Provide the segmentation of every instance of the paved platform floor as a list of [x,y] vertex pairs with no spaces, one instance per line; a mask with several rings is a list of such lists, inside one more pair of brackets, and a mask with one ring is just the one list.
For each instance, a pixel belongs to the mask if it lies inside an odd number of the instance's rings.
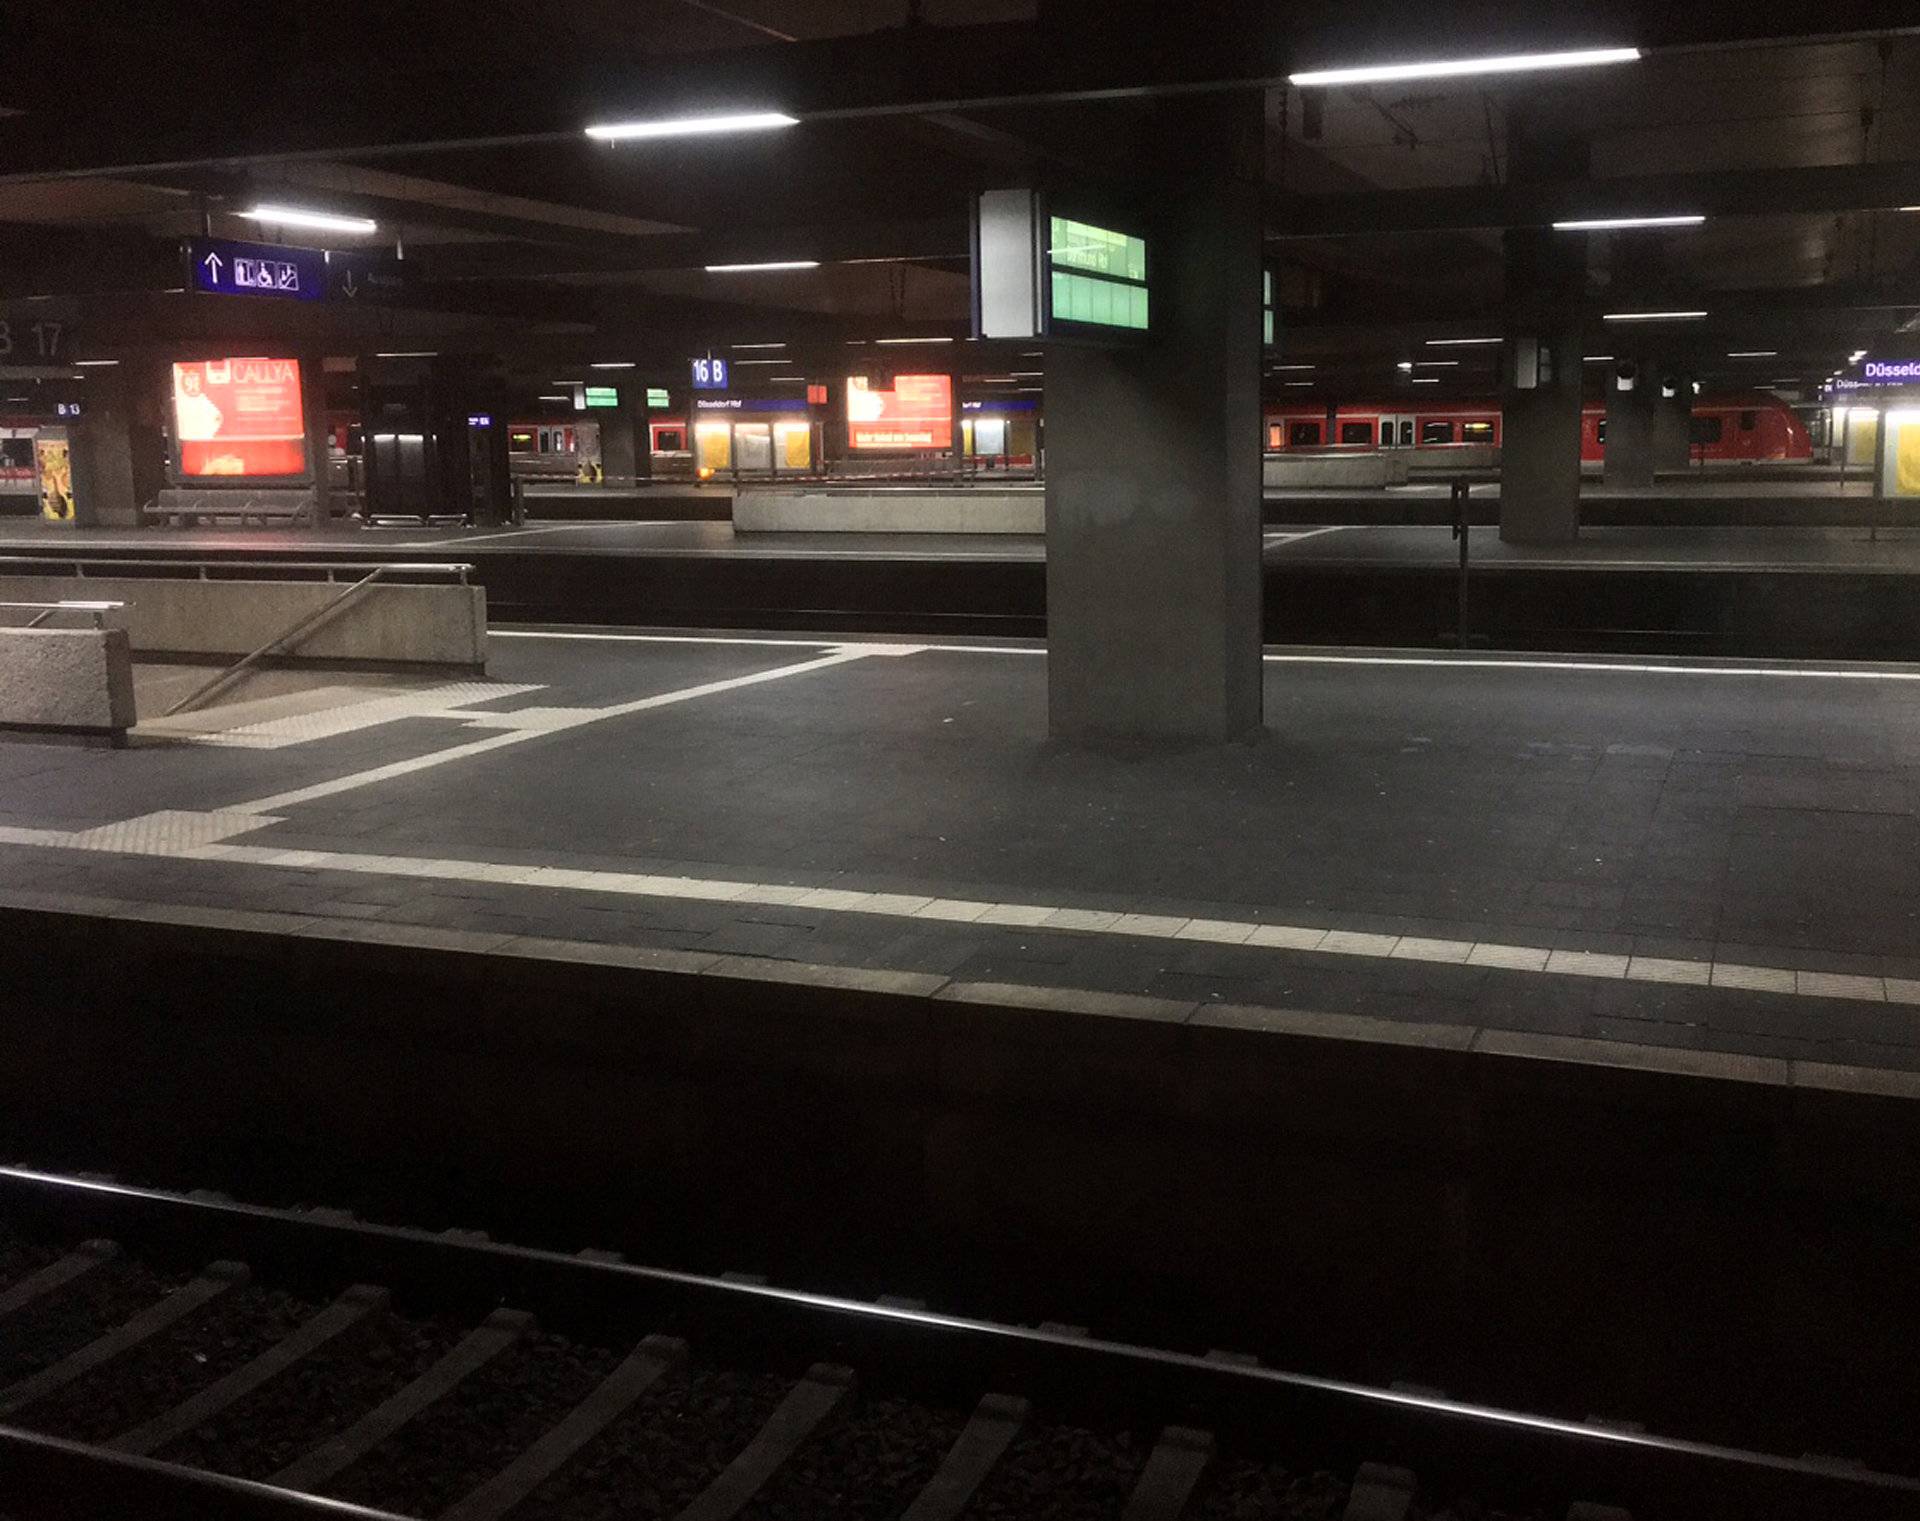
[[[0,554],[125,552],[185,559],[206,552],[296,557],[318,553],[366,558],[473,559],[502,554],[788,559],[1040,562],[1045,558],[1044,537],[1036,535],[831,534],[737,534],[729,523],[706,521],[580,521],[495,529],[335,528],[325,529],[77,530],[60,525],[0,520]],[[1909,527],[1587,527],[1573,546],[1505,545],[1492,527],[1475,527],[1471,541],[1473,563],[1484,566],[1619,568],[1854,569],[1920,572],[1920,521]],[[1452,568],[1459,553],[1449,527],[1417,525],[1268,527],[1262,537],[1268,563],[1294,562]]]
[[1269,651],[1265,738],[1220,748],[1091,753],[1045,739],[1045,653],[1017,643],[912,644],[524,628],[496,631],[491,681],[265,686],[224,709],[142,729],[122,752],[0,741],[0,893],[60,893],[188,904],[453,929],[923,972],[938,976],[1723,1052],[1920,1071],[1920,669]]

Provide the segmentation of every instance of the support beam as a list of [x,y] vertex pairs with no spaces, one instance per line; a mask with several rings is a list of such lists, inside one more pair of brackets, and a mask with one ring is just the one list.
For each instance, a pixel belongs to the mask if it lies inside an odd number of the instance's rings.
[[1608,486],[1634,488],[1652,487],[1655,477],[1655,416],[1659,398],[1656,366],[1645,360],[1627,360],[1608,369],[1606,396],[1603,478]]
[[1260,355],[1261,327],[1258,178],[1262,124],[1261,99],[1251,92],[1156,108],[1151,125],[1163,141],[1178,142],[1186,177],[1157,179],[1144,199],[1153,300],[1151,337],[1137,348],[1101,349],[1057,345],[1049,352],[1046,496],[1050,730],[1056,737],[1079,741],[1221,741],[1253,734],[1261,725]]

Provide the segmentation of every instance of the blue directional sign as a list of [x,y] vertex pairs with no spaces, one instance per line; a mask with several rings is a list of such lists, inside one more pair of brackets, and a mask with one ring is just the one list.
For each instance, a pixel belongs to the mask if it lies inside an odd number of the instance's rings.
[[322,250],[194,237],[188,241],[188,261],[194,290],[207,294],[256,296],[301,300],[325,300],[327,293],[327,260]]
[[707,357],[695,357],[691,361],[691,385],[693,390],[725,390],[728,386],[728,362],[725,358]]

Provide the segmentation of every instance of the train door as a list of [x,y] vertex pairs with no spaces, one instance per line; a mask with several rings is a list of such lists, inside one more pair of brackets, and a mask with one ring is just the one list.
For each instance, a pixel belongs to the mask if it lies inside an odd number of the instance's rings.
[[1384,448],[1409,448],[1415,445],[1415,425],[1413,414],[1382,414],[1379,420],[1379,447]]
[[769,423],[735,423],[734,428],[734,467],[737,473],[761,475],[773,473],[773,459],[771,429]]

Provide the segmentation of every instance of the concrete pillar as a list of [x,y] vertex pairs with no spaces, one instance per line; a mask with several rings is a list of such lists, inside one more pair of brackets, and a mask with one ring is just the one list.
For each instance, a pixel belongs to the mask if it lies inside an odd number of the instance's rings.
[[645,386],[623,381],[618,387],[619,403],[617,407],[600,410],[590,415],[599,423],[603,477],[608,484],[629,485],[639,472],[638,463],[646,454],[645,434],[646,430]]
[[[1610,487],[1651,487],[1654,482],[1655,461],[1654,446],[1655,419],[1659,400],[1658,368],[1646,360],[1625,360],[1607,370],[1603,478]],[[1622,376],[1630,376],[1631,388],[1622,388]]]
[[1164,155],[1141,194],[1134,220],[1148,239],[1151,333],[1139,345],[1109,349],[1056,344],[1048,351],[1046,508],[1050,731],[1070,740],[1226,740],[1257,732],[1261,723],[1260,351],[1262,98],[1250,93],[1193,96],[1152,106],[1145,128]]
[[329,521],[331,498],[328,433],[327,428],[327,387],[324,355],[316,350],[300,354],[307,457],[312,476],[313,523],[324,527]]
[[139,525],[139,503],[135,492],[133,438],[134,422],[128,384],[119,367],[94,369],[85,390],[81,416],[68,427],[76,527],[127,527]]
[[[1656,471],[1685,471],[1691,464],[1691,426],[1693,399],[1692,376],[1676,369],[1667,368],[1660,371],[1654,389],[1653,463]],[[1670,397],[1663,394],[1669,387],[1674,393]]]
[[[1504,234],[1508,321],[1503,397],[1500,534],[1503,543],[1567,543],[1577,538],[1579,519],[1581,415],[1583,395],[1580,311],[1586,294],[1587,234],[1515,227]],[[1538,130],[1516,115],[1509,123],[1509,172],[1515,184],[1584,176],[1590,157],[1586,143],[1574,136]]]

